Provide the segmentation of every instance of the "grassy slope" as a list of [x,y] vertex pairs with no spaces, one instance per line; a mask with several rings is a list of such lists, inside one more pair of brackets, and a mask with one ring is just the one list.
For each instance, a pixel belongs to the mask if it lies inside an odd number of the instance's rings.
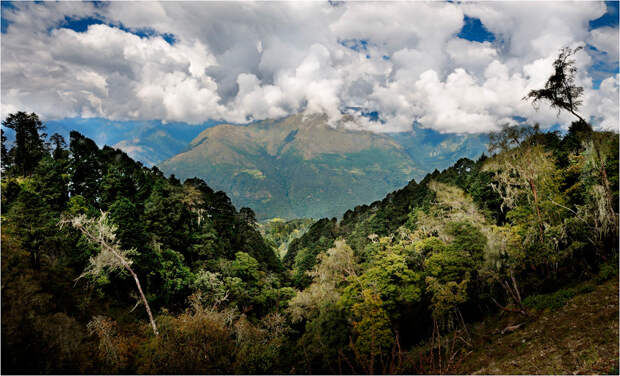
[[598,286],[591,292],[573,297],[563,308],[554,312],[547,310],[534,314],[533,320],[511,333],[502,335],[501,329],[524,321],[520,316],[500,315],[475,325],[470,329],[473,337],[473,352],[466,357],[455,373],[464,374],[590,374],[594,373],[605,374],[609,373],[618,374],[619,339],[618,280],[612,280]]

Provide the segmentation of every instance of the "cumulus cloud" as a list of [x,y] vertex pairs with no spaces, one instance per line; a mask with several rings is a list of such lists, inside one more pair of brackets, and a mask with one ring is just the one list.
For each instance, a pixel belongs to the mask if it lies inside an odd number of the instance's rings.
[[[156,119],[194,123],[216,120],[240,123],[302,112],[327,114],[332,124],[378,132],[407,131],[415,124],[445,132],[486,132],[520,116],[547,127],[555,123],[569,124],[572,119],[544,106],[537,110],[521,100],[529,90],[541,87],[551,72],[551,65],[561,47],[589,44],[597,48],[580,52],[576,59],[579,70],[578,83],[585,88],[583,112],[596,126],[618,129],[618,75],[608,74],[595,90],[591,66],[603,56],[607,64],[618,63],[618,28],[588,29],[588,21],[600,17],[605,11],[605,3],[364,3],[195,3],[110,2],[102,6],[91,3],[15,3],[13,7],[3,7],[3,18],[10,22],[2,39],[2,116],[19,109],[40,113],[44,118],[101,117],[115,120]],[[494,42],[477,42],[458,37],[466,16],[478,18],[496,38]],[[98,20],[79,33],[66,26],[67,20]],[[377,121],[364,115],[376,111]]]

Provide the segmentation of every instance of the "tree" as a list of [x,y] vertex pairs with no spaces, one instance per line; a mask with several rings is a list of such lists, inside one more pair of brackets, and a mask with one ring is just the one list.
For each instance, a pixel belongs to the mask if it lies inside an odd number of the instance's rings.
[[540,199],[539,195],[541,186],[549,185],[553,179],[553,174],[555,167],[551,153],[547,152],[542,145],[536,144],[537,129],[536,125],[533,129],[516,130],[523,127],[506,127],[501,131],[493,134],[490,138],[489,150],[501,152],[485,162],[483,170],[495,172],[494,180],[498,183],[493,185],[494,189],[499,193],[503,200],[502,208],[507,207],[512,209],[518,204],[518,200],[523,190],[529,188],[532,196],[533,208],[536,212],[541,240],[543,239],[543,220],[540,207]]
[[[607,172],[607,164],[613,153],[618,148],[617,137],[598,133],[600,134],[592,134],[589,141],[584,142],[585,149],[583,153],[584,161],[582,174],[586,181],[586,187],[591,189],[590,195],[600,202],[596,205],[599,218],[601,219],[596,221],[603,223],[608,222],[607,225],[602,225],[605,231],[611,230],[615,234],[618,230],[618,217],[614,210],[614,204],[613,195]],[[598,185],[587,182],[589,176],[594,176],[599,178],[602,184]]]
[[354,352],[357,362],[364,368],[364,372],[371,374],[375,374],[375,360],[377,357],[385,370],[381,373],[386,373],[385,368],[386,362],[390,356],[389,351],[394,343],[394,337],[389,318],[379,294],[371,289],[364,289],[361,293],[361,297],[360,301],[354,304],[351,309],[353,316],[353,326],[356,337],[355,342],[351,341],[350,346]]
[[62,211],[69,198],[68,191],[68,178],[67,173],[68,167],[65,159],[53,159],[50,155],[45,155],[40,161],[34,171],[32,185],[40,196],[50,205],[51,209],[58,212]]
[[132,250],[127,251],[120,248],[116,239],[116,227],[108,219],[107,213],[101,211],[101,216],[97,219],[89,218],[84,215],[80,215],[73,217],[64,218],[60,221],[60,225],[69,224],[80,231],[90,242],[99,246],[101,251],[94,257],[91,257],[89,264],[80,277],[89,275],[96,276],[101,274],[105,269],[112,271],[125,270],[129,272],[134,279],[142,301],[146,309],[154,334],[158,336],[158,331],[147,300],[144,294],[138,277],[131,267],[132,262],[129,256],[132,252]]
[[363,290],[367,289],[378,294],[384,308],[391,318],[398,319],[403,311],[401,308],[419,302],[422,296],[422,273],[409,268],[407,255],[398,247],[386,244],[384,250],[372,256],[367,269],[352,283],[344,289],[343,300],[346,306],[351,306],[363,299]]
[[289,305],[289,312],[294,322],[305,318],[312,319],[329,306],[333,306],[339,301],[341,297],[339,289],[348,281],[352,281],[357,279],[357,267],[353,251],[343,240],[337,240],[333,248],[318,256],[318,263],[313,270],[307,272],[312,279],[312,283],[305,289],[297,294],[291,301]]
[[489,133],[489,140],[488,149],[491,154],[506,152],[514,148],[521,146],[523,143],[532,138],[539,133],[539,125],[537,124],[533,126],[510,126],[504,125],[500,131]]
[[[532,90],[522,99],[526,100],[531,99],[534,106],[541,100],[549,102],[552,108],[558,108],[558,113],[562,110],[566,110],[578,118],[580,122],[585,123],[587,122],[576,112],[582,103],[583,87],[576,86],[575,81],[575,76],[577,69],[575,66],[575,60],[571,58],[584,47],[581,46],[574,49],[567,47],[562,48],[558,57],[554,62],[554,72],[547,81],[544,89]],[[605,159],[606,145],[602,140],[605,139],[592,134],[592,140],[587,147],[591,150],[589,159],[594,170],[598,171],[600,176],[605,193],[610,218],[612,218],[614,228],[617,232],[618,221],[617,217],[613,210],[613,199],[606,171]]]
[[586,122],[577,112],[578,108],[582,103],[581,97],[583,93],[583,87],[576,86],[575,81],[575,76],[577,69],[575,66],[575,60],[571,57],[584,47],[579,47],[572,49],[569,47],[565,47],[560,50],[560,54],[553,64],[554,72],[547,81],[543,89],[531,90],[522,100],[527,100],[531,99],[534,106],[540,101],[545,101],[549,102],[552,108],[558,108],[558,113],[562,110],[565,110],[577,117],[581,122]]
[[1,160],[1,165],[4,172],[9,165],[10,165],[9,160],[9,155],[5,145],[7,138],[5,135],[3,128],[0,132],[1,136],[0,137],[1,152],[0,156]]
[[53,154],[54,159],[58,159],[63,158],[65,157],[64,148],[66,148],[66,143],[64,137],[58,133],[54,133],[51,137],[50,135],[50,141],[53,143],[54,147]]
[[99,198],[99,184],[102,178],[103,173],[102,168],[102,162],[99,157],[100,153],[99,149],[96,144],[92,140],[85,137],[76,131],[70,132],[70,150],[72,155],[71,164],[72,175],[71,178],[71,195],[80,195],[96,205]]
[[56,248],[54,242],[56,242],[58,233],[54,225],[53,212],[42,197],[37,193],[27,189],[22,188],[19,193],[15,201],[9,209],[8,216],[13,226],[9,227],[11,233],[22,242],[22,246],[29,252],[32,266],[37,272],[41,267],[41,257],[44,252],[49,252]]
[[46,151],[46,146],[44,142],[45,133],[38,133],[46,128],[35,113],[27,114],[24,112],[18,112],[8,116],[2,123],[4,126],[15,131],[15,145],[11,150],[13,161],[19,173],[24,176],[31,175],[35,168],[38,162]]

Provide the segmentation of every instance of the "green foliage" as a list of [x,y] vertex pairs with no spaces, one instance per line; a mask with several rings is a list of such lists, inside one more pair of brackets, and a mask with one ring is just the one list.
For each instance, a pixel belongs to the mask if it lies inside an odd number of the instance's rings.
[[[392,333],[390,321],[386,312],[383,307],[384,305],[378,294],[374,293],[370,290],[365,289],[361,292],[362,297],[361,301],[356,303],[352,307],[354,333],[356,334],[355,342],[351,345],[355,353],[358,363],[365,365],[370,365],[374,364],[374,359],[390,352],[394,342],[394,334]],[[366,373],[374,374],[374,366],[366,366]]]
[[236,277],[248,282],[256,282],[259,278],[259,265],[257,261],[252,257],[248,254],[244,252],[238,252],[235,254],[235,258],[232,262],[231,267],[231,274]]
[[[131,160],[125,153],[106,146],[100,150],[94,142],[73,131],[68,151],[59,137],[51,137],[55,150],[45,149],[27,175],[17,168],[16,151],[9,151],[12,166],[2,177],[2,342],[3,370],[36,373],[303,373],[384,372],[407,351],[405,347],[430,337],[430,321],[441,323],[440,332],[489,314],[497,304],[520,308],[520,291],[526,307],[558,309],[571,297],[593,288],[591,283],[575,283],[590,278],[598,282],[617,276],[617,259],[618,135],[594,130],[577,121],[564,137],[532,128],[508,129],[491,138],[499,154],[474,161],[464,158],[442,172],[437,171],[369,205],[359,205],[338,219],[279,221],[257,224],[253,209],[236,209],[224,192],[216,192],[200,179],[165,178],[157,168],[149,169]],[[134,277],[99,248],[103,239],[131,265],[155,314],[161,334],[153,337],[145,323],[146,310],[129,308],[135,303]],[[104,221],[106,225],[89,240],[72,228],[56,226],[61,218],[78,218]],[[281,262],[274,249],[280,245],[288,249]],[[95,275],[77,279],[84,268]]]
[[343,303],[348,306],[353,306],[362,299],[364,299],[364,290],[368,290],[378,295],[382,302],[384,309],[389,313],[391,317],[398,318],[400,314],[400,308],[404,305],[410,305],[420,300],[422,287],[419,283],[423,277],[421,273],[410,269],[407,263],[407,257],[399,252],[395,249],[388,247],[385,251],[377,254],[372,260],[364,272],[359,277],[355,283],[352,283],[345,288],[343,296]]
[[185,264],[183,255],[171,249],[161,249],[158,245],[155,249],[155,254],[158,259],[155,263],[159,266],[157,271],[162,282],[161,294],[160,295],[168,304],[181,298],[188,295],[189,287],[194,283],[194,276],[189,267]]
[[453,237],[450,247],[452,250],[463,251],[467,253],[471,257],[472,267],[477,268],[482,261],[484,256],[485,249],[487,245],[487,238],[477,227],[468,222],[463,221],[461,222],[450,222],[446,224],[446,232]]
[[308,320],[304,328],[303,334],[299,340],[297,345],[300,349],[301,361],[301,369],[322,374],[337,373],[337,369],[338,359],[342,360],[341,355],[347,348],[350,343],[351,327],[348,315],[345,311],[336,305],[326,305],[312,320]]
[[47,146],[44,142],[45,134],[41,133],[45,128],[35,113],[28,114],[20,111],[14,114],[9,114],[7,118],[2,122],[3,126],[15,131],[15,146],[5,154],[8,157],[9,163],[15,170],[16,174],[23,176],[27,176],[31,175],[42,157],[47,153]]
[[[429,254],[425,261],[426,280],[427,290],[431,297],[431,310],[434,318],[441,319],[452,313],[462,304],[468,301],[470,297],[469,285],[476,277],[481,266],[487,242],[486,237],[474,226],[467,222],[448,222],[446,226],[446,232],[453,237],[453,241],[445,246],[436,246],[433,252]],[[433,243],[437,243],[436,239]]]
[[31,190],[25,183],[21,189],[15,200],[11,205],[6,217],[11,220],[13,224],[8,230],[15,238],[20,239],[22,245],[30,254],[30,258],[32,266],[35,270],[41,269],[41,261],[42,257],[50,257],[59,256],[62,251],[63,245],[62,235],[57,232],[55,214],[39,193]]
[[419,241],[414,244],[415,250],[422,255],[427,256],[434,254],[438,254],[442,253],[447,250],[447,245],[443,241],[436,237],[429,237]]
[[286,255],[290,243],[295,239],[299,238],[307,231],[314,221],[311,219],[297,219],[286,221],[279,218],[274,218],[259,225],[259,228],[262,236],[268,241],[272,242],[274,247],[278,250],[278,255],[282,258]]
[[542,310],[546,309],[557,310],[561,308],[572,298],[577,294],[577,290],[570,288],[572,289],[562,289],[550,294],[536,295],[531,295],[527,297],[523,300],[524,305],[528,307],[535,308],[538,310]]
[[601,265],[600,269],[596,278],[597,282],[601,283],[610,279],[618,276],[618,269],[617,264],[613,264],[609,263],[611,264],[605,264]]
[[460,282],[454,281],[442,282],[437,278],[428,276],[426,279],[427,291],[431,296],[431,308],[433,317],[437,319],[444,319],[447,315],[452,313],[457,309],[459,305],[465,303],[468,299],[467,289],[470,279],[467,273]]

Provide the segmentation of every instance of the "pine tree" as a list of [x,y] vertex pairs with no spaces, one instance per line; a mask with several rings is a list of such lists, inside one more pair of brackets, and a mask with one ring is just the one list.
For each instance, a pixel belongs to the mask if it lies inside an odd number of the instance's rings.
[[27,114],[24,112],[18,112],[14,114],[10,114],[2,124],[6,127],[15,131],[15,145],[9,152],[17,170],[17,172],[23,176],[28,176],[32,174],[39,161],[47,151],[47,147],[44,141],[46,134],[41,132],[46,128],[35,113]]

